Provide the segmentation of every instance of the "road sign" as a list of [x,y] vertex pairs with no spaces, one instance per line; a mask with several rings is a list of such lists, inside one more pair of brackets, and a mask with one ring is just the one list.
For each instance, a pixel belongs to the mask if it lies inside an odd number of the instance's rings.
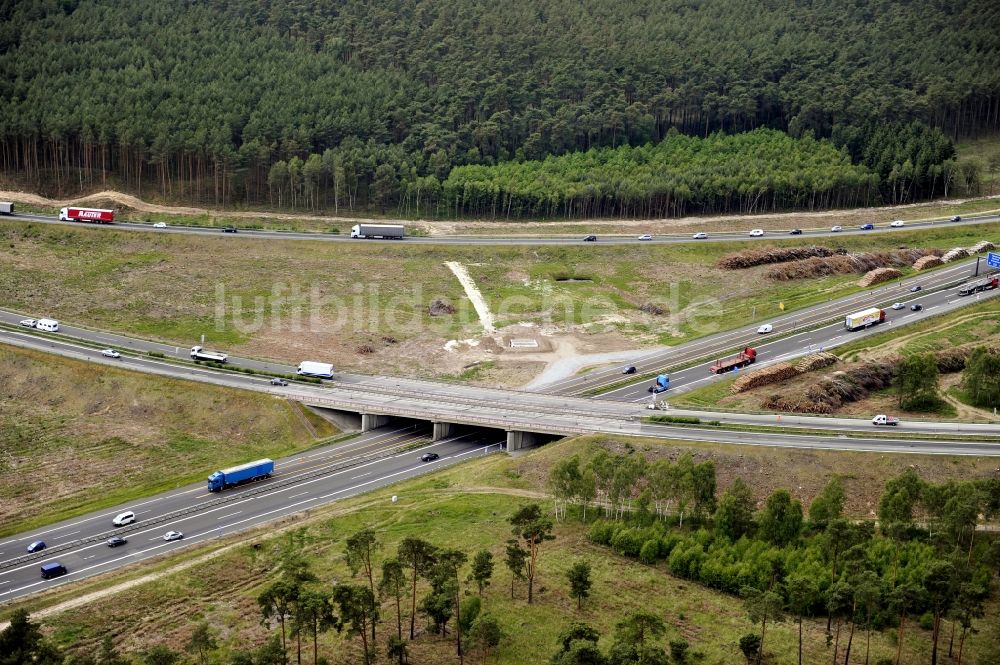
[[987,258],[987,266],[991,268],[1000,269],[1000,253],[993,252],[989,252]]

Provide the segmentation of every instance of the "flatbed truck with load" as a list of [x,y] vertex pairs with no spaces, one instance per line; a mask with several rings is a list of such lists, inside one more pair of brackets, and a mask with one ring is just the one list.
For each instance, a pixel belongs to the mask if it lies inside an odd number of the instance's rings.
[[266,458],[214,472],[208,478],[208,490],[212,492],[218,492],[230,487],[270,477],[274,470],[274,461]]
[[988,278],[963,285],[958,292],[958,296],[967,296],[976,293],[997,288],[1000,283],[1000,277],[996,276],[993,276]]
[[719,360],[710,367],[710,373],[715,374],[721,374],[751,365],[756,361],[757,352],[754,348],[747,346],[738,354],[730,358]]
[[114,220],[114,211],[106,209],[95,209],[71,207],[61,208],[59,215],[59,221],[65,221],[88,222],[99,223],[112,223]]
[[405,232],[405,226],[399,225],[357,224],[352,227],[350,237],[352,238],[369,239],[373,238],[386,239],[400,239],[404,238]]
[[200,346],[193,346],[190,352],[191,359],[222,363],[227,363],[228,357],[225,353],[207,350]]
[[885,321],[885,311],[879,308],[870,308],[845,316],[845,328],[849,331],[854,331],[866,328],[881,323]]
[[899,418],[882,414],[872,417],[872,424],[877,426],[881,425],[890,426],[898,426],[900,422]]

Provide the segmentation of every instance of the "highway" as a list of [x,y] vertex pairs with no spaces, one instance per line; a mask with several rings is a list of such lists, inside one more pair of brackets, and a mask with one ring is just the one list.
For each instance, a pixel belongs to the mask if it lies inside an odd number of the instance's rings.
[[[501,440],[482,432],[472,432],[432,443],[426,430],[414,424],[377,429],[344,442],[308,451],[276,462],[274,477],[215,494],[207,491],[205,481],[40,528],[0,540],[0,603],[152,558],[188,546],[258,526],[335,501],[458,463],[472,457],[498,451]],[[70,574],[49,580],[40,579],[39,566],[55,561],[62,563]],[[130,526],[115,528],[111,518],[127,509],[136,513],[137,521]],[[49,548],[33,555],[26,554],[27,544],[42,539]],[[162,537],[167,530],[182,531],[184,540],[165,542]],[[105,541],[114,534],[127,539],[128,543],[111,549]],[[438,453],[439,459],[425,463],[419,459],[424,452]],[[206,478],[214,469],[205,469]]]
[[[801,357],[814,352],[833,349],[842,344],[846,344],[933,316],[945,314],[965,306],[1000,296],[1000,288],[968,296],[958,296],[958,286],[934,290],[947,279],[937,278],[928,280],[914,279],[903,285],[880,289],[870,296],[852,297],[848,306],[818,308],[798,317],[792,316],[790,321],[777,319],[772,334],[756,334],[756,327],[745,328],[712,347],[721,359],[747,345],[758,350],[756,368]],[[667,398],[732,375],[716,376],[708,371],[714,360],[669,373],[671,389],[659,396]],[[706,356],[705,345],[682,345],[675,354],[663,353],[653,360],[643,360],[637,367],[637,373],[646,373]],[[847,331],[843,321],[846,314],[874,306],[883,307],[886,313],[886,322],[863,330]],[[614,389],[599,395],[600,400],[645,401],[649,399],[648,387],[653,384],[651,379],[643,382]],[[587,373],[570,382],[570,387],[561,386],[560,394],[579,394],[586,389]],[[621,369],[617,367],[592,378],[593,383],[622,380]],[[920,292],[911,292],[907,284],[926,284]],[[905,306],[898,310],[890,309],[896,301]],[[921,311],[911,311],[911,304],[921,304]],[[832,322],[816,324],[830,319],[831,315],[836,317]],[[728,352],[723,344],[729,342]],[[800,330],[792,334],[786,332]]]
[[[472,424],[488,422],[493,429],[463,429],[432,444],[426,427],[404,419],[342,443],[279,460],[272,479],[216,495],[207,492],[203,482],[33,530],[0,541],[0,603],[171,552],[183,547],[271,522],[355,494],[386,485],[500,448],[505,436],[502,427],[521,427],[568,433],[600,432],[686,441],[807,449],[943,455],[1000,456],[1000,444],[982,442],[982,435],[1000,436],[1000,425],[912,422],[876,438],[872,426],[864,420],[759,414],[717,414],[672,410],[673,415],[695,415],[735,424],[781,426],[788,432],[747,432],[642,423],[641,417],[649,413],[637,404],[382,377],[351,376],[321,385],[294,383],[286,387],[271,387],[266,379],[190,365],[179,365],[146,356],[126,356],[118,360],[102,357],[98,349],[81,344],[68,333],[85,333],[101,344],[124,340],[120,336],[64,326],[62,334],[0,328],[0,342],[26,347],[111,366],[265,392],[311,404],[370,411]],[[51,580],[41,580],[38,566],[53,561],[64,563],[70,574]],[[111,517],[126,509],[138,514],[138,523],[117,530],[110,525]],[[30,557],[25,550],[28,543],[43,538],[50,548]],[[104,542],[115,531],[129,540],[125,546],[110,549]],[[931,440],[893,438],[895,431],[934,434]],[[803,435],[794,431],[795,426],[831,430],[827,435]],[[168,529],[185,533],[182,541],[166,542],[161,538]],[[425,464],[418,459],[424,451],[439,452],[441,459]],[[141,350],[147,343],[137,339],[116,347]],[[5,312],[1,318],[8,321],[21,315]],[[260,363],[274,371],[282,367]]]
[[[262,392],[316,406],[366,413],[503,430],[514,430],[564,435],[596,433],[631,435],[648,432],[659,433],[660,438],[675,438],[676,427],[645,429],[640,419],[650,413],[643,405],[625,401],[598,400],[394,377],[370,377],[351,375],[351,381],[333,380],[319,385],[293,383],[286,387],[271,387],[266,378],[190,365],[179,365],[159,359],[132,355],[115,360],[102,357],[97,349],[84,346],[57,333],[44,336],[0,328],[0,342],[88,361],[161,375]],[[865,444],[839,436],[845,432],[868,434],[874,429],[868,420],[814,416],[728,413],[671,409],[672,415],[691,415],[732,425],[799,427],[831,430],[830,437],[796,436],[792,429],[787,436],[802,448],[871,449]],[[937,452],[961,452],[966,449],[949,444],[946,438],[977,435],[1000,437],[1000,424],[917,421],[906,421],[892,431],[941,436]],[[720,440],[721,431],[698,430],[699,440]],[[737,437],[725,440],[739,443],[750,435],[738,433]],[[908,440],[899,450],[911,452]],[[892,444],[882,447],[887,452],[894,449]],[[993,445],[973,450],[994,450]],[[1000,455],[1000,444],[994,449]]]
[[[801,229],[802,233],[794,236],[789,234],[790,229],[768,231],[762,237],[749,237],[750,227],[745,233],[709,232],[706,239],[693,239],[693,233],[656,234],[650,241],[640,241],[637,236],[599,236],[597,242],[584,242],[581,235],[571,237],[539,236],[492,237],[486,236],[412,236],[399,240],[370,240],[374,243],[445,245],[498,246],[536,246],[569,245],[605,246],[610,245],[700,243],[715,241],[749,241],[760,242],[797,239],[802,240],[850,235],[870,235],[876,233],[896,233],[933,227],[978,224],[1000,221],[1000,215],[976,215],[962,218],[958,223],[943,219],[906,222],[906,227],[895,228],[886,223],[876,224],[874,230],[861,230],[855,227],[844,227],[843,231],[833,232],[828,228]],[[222,234],[221,227],[169,226],[165,228],[154,228],[151,223],[129,222],[117,222],[113,224],[94,224],[60,221],[55,217],[31,214],[15,214],[6,218],[49,224],[111,230],[125,230],[164,234],[186,234],[229,237],[233,234]],[[333,242],[363,242],[348,235],[322,233],[272,230],[240,229],[236,237],[247,237],[261,239],[303,240]]]

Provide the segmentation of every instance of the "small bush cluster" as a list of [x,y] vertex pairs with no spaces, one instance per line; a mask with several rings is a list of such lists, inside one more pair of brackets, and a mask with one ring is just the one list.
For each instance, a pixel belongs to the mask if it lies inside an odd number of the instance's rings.
[[892,251],[854,254],[842,254],[827,256],[820,256],[793,261],[773,268],[765,274],[768,278],[780,281],[787,281],[805,278],[814,278],[834,275],[861,274],[869,272],[877,268],[911,266],[924,256],[940,256],[942,251],[938,249],[901,249]]
[[724,269],[744,269],[761,265],[781,263],[806,259],[812,257],[832,257],[836,252],[830,248],[819,246],[811,246],[809,247],[777,248],[773,247],[745,250],[722,257],[717,263],[718,267]]
[[858,401],[867,397],[870,393],[890,386],[895,375],[895,362],[878,362],[867,364],[835,373],[809,386],[806,390],[791,394],[775,394],[766,399],[761,406],[767,409],[803,413],[829,414],[837,410],[845,403]]

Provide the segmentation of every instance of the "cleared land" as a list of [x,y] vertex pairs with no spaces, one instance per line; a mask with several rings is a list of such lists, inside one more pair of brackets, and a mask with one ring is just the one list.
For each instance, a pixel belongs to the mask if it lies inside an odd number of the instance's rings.
[[[692,452],[698,462],[710,457],[718,464],[720,493],[738,476],[749,482],[758,500],[777,487],[787,487],[796,499],[811,500],[833,472],[844,474],[849,514],[869,518],[885,478],[912,466],[927,480],[985,477],[991,472],[991,462],[979,460],[813,452],[794,453],[729,446],[690,446],[648,441],[591,437],[553,444],[519,457],[494,456],[336,504],[287,526],[308,526],[305,554],[324,585],[351,579],[343,555],[345,537],[365,525],[375,528],[384,545],[381,555],[391,553],[402,538],[413,535],[470,553],[485,547],[495,555],[497,566],[482,608],[498,617],[509,636],[501,648],[498,663],[545,663],[556,647],[555,637],[570,621],[583,620],[603,633],[602,648],[607,648],[615,623],[629,611],[643,609],[661,616],[669,628],[665,640],[683,637],[712,665],[743,662],[736,646],[739,637],[752,629],[738,599],[671,576],[663,565],[645,566],[587,542],[582,524],[567,521],[556,525],[556,540],[543,544],[535,605],[526,605],[523,583],[517,583],[517,599],[510,600],[510,574],[502,564],[504,543],[511,535],[506,518],[527,501],[538,500],[550,507],[540,492],[552,464],[572,453],[591,454],[600,446],[622,453],[628,446],[652,459]],[[220,655],[262,644],[270,632],[260,623],[256,597],[273,579],[281,537],[271,529],[214,557],[171,575],[164,561],[144,568],[160,577],[117,594],[112,603],[103,598],[46,618],[46,629],[61,643],[86,653],[110,633],[125,650],[138,651],[160,642],[180,650],[199,620],[205,619],[219,632]],[[418,618],[419,635],[411,648],[412,663],[454,663],[454,643],[432,635],[423,618]],[[593,564],[593,594],[580,612],[568,594],[565,571],[582,557]],[[791,622],[768,628],[769,663],[795,664],[796,628]],[[360,640],[329,633],[320,637],[320,653],[336,664],[360,661]],[[804,623],[805,663],[816,665],[829,662],[830,652],[824,642],[824,620]],[[111,576],[20,603],[36,611],[108,585],[119,578]],[[974,662],[979,649],[998,638],[995,603],[965,645],[968,662]],[[903,644],[903,662],[925,662],[930,633],[911,623]],[[871,662],[896,655],[890,632],[873,634]],[[394,609],[386,602],[380,639],[393,630]],[[172,558],[190,564],[197,554],[215,545]],[[14,607],[6,607],[1,614],[6,619]]]
[[169,489],[202,478],[217,468],[265,456],[279,456],[310,447],[317,439],[336,433],[330,425],[294,403],[259,394],[173,380],[104,367],[0,345],[0,536],[144,495]]
[[[729,390],[732,380],[723,381],[672,397],[672,404],[702,408],[722,408],[741,411],[764,411],[764,401],[773,394],[800,395],[811,385],[832,373],[883,360],[887,357],[927,352],[941,352],[958,347],[981,344],[995,346],[1000,344],[1000,303],[989,301],[972,305],[957,312],[912,324],[900,332],[889,331],[832,349],[842,361],[822,369],[804,373],[794,378],[733,395]],[[897,398],[891,389],[876,391],[863,400],[845,403],[836,413],[849,416],[867,417],[877,413],[893,413],[912,418],[921,417],[973,419],[981,421],[998,420],[991,410],[974,407],[963,402],[961,392],[956,389],[961,380],[961,372],[940,374],[940,391],[947,404],[934,414],[900,412]]]
[[[509,337],[570,338],[584,351],[606,352],[655,344],[672,344],[750,322],[754,311],[759,319],[819,302],[857,291],[855,274],[778,283],[762,277],[768,266],[735,271],[716,268],[718,257],[745,247],[746,242],[635,246],[625,251],[612,247],[456,247],[266,241],[219,234],[216,238],[131,233],[85,227],[62,227],[7,221],[0,228],[6,259],[0,267],[0,284],[7,306],[29,314],[146,336],[182,346],[194,345],[204,333],[210,347],[293,363],[306,359],[327,360],[346,370],[435,376],[460,374],[471,362],[501,360],[495,371],[484,373],[483,380],[513,386],[530,379],[520,367],[510,377],[503,375],[503,362],[530,362],[531,352],[511,352]],[[875,251],[900,247],[951,248],[995,237],[995,227],[984,225],[837,238],[832,247],[849,251]],[[444,261],[462,262],[482,293],[501,333],[480,339],[481,327],[473,307]],[[438,298],[453,304],[455,313],[431,317],[427,307]],[[476,338],[478,343],[450,351],[443,347],[448,340]],[[774,246],[800,245],[799,240],[775,240]]]

